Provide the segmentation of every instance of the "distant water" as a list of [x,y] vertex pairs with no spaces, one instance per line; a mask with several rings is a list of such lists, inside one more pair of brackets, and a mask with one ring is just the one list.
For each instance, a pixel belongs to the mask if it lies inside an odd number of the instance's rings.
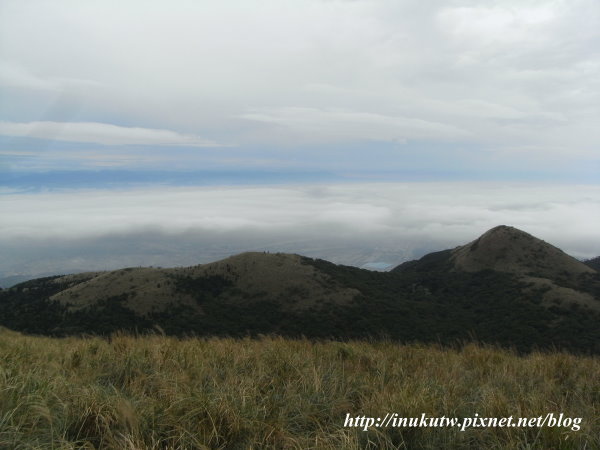
[[393,268],[394,264],[386,262],[369,262],[361,266],[361,268],[369,270],[384,271],[391,270],[389,269]]

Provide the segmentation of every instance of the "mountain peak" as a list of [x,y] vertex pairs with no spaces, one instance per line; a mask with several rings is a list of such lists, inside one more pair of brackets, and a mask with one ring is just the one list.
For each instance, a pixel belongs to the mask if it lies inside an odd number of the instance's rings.
[[580,262],[548,243],[512,226],[500,225],[489,230],[472,242],[453,250],[452,258],[457,269],[472,272],[488,269],[522,275],[533,275],[548,278],[555,278],[559,276],[573,277],[583,273],[594,273],[593,269]]
[[512,226],[506,225],[499,225],[492,228],[485,233],[483,234],[507,233],[512,233],[529,234]]

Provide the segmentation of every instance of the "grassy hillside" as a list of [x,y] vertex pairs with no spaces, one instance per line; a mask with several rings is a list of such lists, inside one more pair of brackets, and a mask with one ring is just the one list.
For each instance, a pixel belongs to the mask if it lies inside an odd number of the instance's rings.
[[417,261],[407,262],[387,273],[369,271],[290,254],[245,253],[209,264],[170,269],[130,268],[112,271],[43,278],[26,282],[0,292],[0,325],[22,332],[58,336],[97,334],[105,335],[122,330],[129,332],[164,331],[167,335],[239,337],[275,334],[287,337],[350,339],[388,338],[400,342],[441,342],[451,345],[471,340],[527,351],[539,349],[558,349],[580,354],[600,354],[600,273],[541,240],[512,227],[499,226],[485,233],[478,239],[462,247],[429,254]]
[[[157,336],[138,338],[117,335],[109,339],[28,337],[4,330],[0,332],[0,448],[21,449],[41,448],[166,449],[192,448],[221,449],[279,448],[300,449],[417,448],[440,449],[543,449],[600,448],[600,394],[596,374],[600,373],[600,359],[559,353],[534,353],[521,357],[507,351],[471,344],[457,351],[422,345],[399,345],[389,342],[315,342],[277,338],[247,339],[179,339]],[[421,415],[459,417],[537,417],[550,412],[583,419],[579,432],[566,428],[472,428],[462,432],[455,428],[382,428],[366,431],[342,427],[346,414],[379,416],[389,412],[409,417]]]
[[598,273],[591,267],[566,254],[561,250],[527,233],[512,227],[501,225],[490,230],[471,243],[454,249],[451,258],[455,269],[470,272],[478,272],[484,270],[491,270],[513,274],[522,282],[531,286],[530,290],[538,292],[542,305],[550,307],[556,304],[569,307],[574,305],[600,311],[600,301],[596,300],[600,286],[598,282]]
[[554,279],[558,278],[565,274],[572,277],[582,274],[595,272],[591,268],[548,243],[514,227],[502,225],[491,229],[472,242],[453,250],[452,259],[458,269],[474,272],[489,269],[510,273],[535,275],[543,278]]
[[[88,334],[109,334],[123,329],[130,332],[161,329],[170,335],[225,336],[239,337],[273,333],[289,337],[352,339],[385,337],[401,342],[440,342],[451,344],[473,339],[528,351],[538,348],[557,348],[579,353],[600,353],[600,313],[587,305],[558,301],[546,303],[544,288],[532,283],[528,285],[513,274],[487,270],[477,272],[451,271],[449,257],[448,251],[429,255],[418,262],[407,263],[391,273],[374,272],[300,257],[293,264],[285,265],[292,258],[282,258],[282,269],[292,275],[296,269],[297,279],[311,280],[304,284],[289,276],[274,280],[269,288],[258,282],[252,282],[254,272],[238,265],[234,270],[223,264],[220,271],[210,272],[192,268],[187,274],[183,268],[158,282],[150,277],[139,293],[97,290],[98,276],[83,281],[61,276],[32,280],[0,293],[0,324],[22,332],[60,336]],[[58,299],[74,293],[92,290],[106,295],[83,307],[75,307]],[[136,304],[145,305],[145,293],[157,294],[157,289],[168,289],[172,295],[163,297],[161,308],[136,308]],[[100,281],[125,278],[135,271],[138,276],[150,276],[151,270],[125,270],[102,274]],[[590,292],[598,289],[600,274],[588,275]],[[147,304],[157,305],[158,296],[151,296]],[[261,269],[257,274],[266,279],[269,272]],[[88,302],[87,296],[81,295],[81,302]]]
[[247,252],[212,263],[187,267],[163,269],[138,267],[105,272],[65,276],[57,278],[54,282],[70,286],[51,296],[50,299],[68,307],[70,311],[79,310],[116,297],[123,297],[122,305],[141,315],[166,312],[172,303],[189,308],[196,313],[203,314],[203,304],[208,298],[219,297],[221,301],[242,304],[248,303],[248,299],[260,297],[277,303],[285,309],[305,309],[326,300],[339,304],[346,304],[356,296],[357,292],[335,284],[326,276],[314,270],[311,266],[300,264],[301,256],[281,253]]
[[[556,300],[548,304],[544,302],[545,288],[533,283],[528,283],[514,274],[488,270],[469,272],[452,270],[451,251],[442,251],[427,255],[420,260],[408,262],[388,273],[377,273],[346,266],[340,266],[320,260],[307,260],[341,284],[358,289],[363,295],[359,297],[354,309],[347,308],[335,317],[354,317],[351,337],[377,336],[376,329],[391,338],[406,342],[412,341],[453,343],[473,339],[488,343],[512,347],[524,351],[540,348],[560,348],[579,353],[600,353],[600,313],[587,305]],[[594,293],[594,302],[600,305],[600,275],[595,273],[585,276],[589,284],[582,287]]]

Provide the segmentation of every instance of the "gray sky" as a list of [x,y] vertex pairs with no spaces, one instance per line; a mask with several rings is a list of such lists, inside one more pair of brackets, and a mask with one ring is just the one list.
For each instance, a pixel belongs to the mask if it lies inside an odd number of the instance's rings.
[[[599,162],[600,118],[600,3],[594,0],[544,1],[405,1],[389,0],[347,1],[142,1],[3,1],[0,7],[0,87],[2,91],[0,134],[5,168],[59,168],[76,160],[84,167],[136,167],[154,162],[164,168],[160,146],[191,146],[200,155],[207,146],[220,151],[207,153],[227,167],[246,167],[254,159],[274,167],[307,166],[333,146],[360,145],[362,153],[356,156],[356,168],[368,157],[369,149],[387,143],[387,154],[378,156],[381,167],[409,167],[426,142],[442,164],[449,157],[474,170],[496,166],[507,170],[528,168],[532,171],[561,168],[574,171]],[[51,151],[43,151],[46,141],[89,143],[94,148],[53,145]],[[34,139],[26,165],[19,156],[27,136]],[[139,145],[160,149],[141,155],[130,147]],[[198,168],[206,163],[200,156],[194,163]]]

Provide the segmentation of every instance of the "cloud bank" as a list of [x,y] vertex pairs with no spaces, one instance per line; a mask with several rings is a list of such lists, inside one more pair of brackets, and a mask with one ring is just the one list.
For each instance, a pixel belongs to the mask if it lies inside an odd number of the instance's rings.
[[270,108],[260,109],[241,115],[243,119],[274,124],[285,127],[305,140],[332,141],[348,141],[363,140],[405,142],[409,139],[447,140],[454,140],[467,137],[469,132],[450,125],[407,117],[341,110],[324,110],[312,108],[289,108]]
[[203,139],[198,136],[183,134],[168,130],[118,126],[104,123],[88,122],[61,122],[41,121],[22,123],[0,121],[0,135],[15,137],[27,137],[57,141],[92,143],[107,145],[140,145],[173,146],[181,145],[195,147],[211,147],[220,146],[217,143]]
[[[432,251],[461,245],[474,239],[491,227],[501,224],[512,225],[547,241],[578,257],[600,256],[600,188],[587,186],[566,186],[483,183],[373,183],[306,186],[142,189],[125,191],[73,191],[36,194],[5,194],[0,197],[0,247],[14,256],[11,267],[30,261],[41,262],[59,271],[66,269],[57,266],[66,249],[89,264],[115,267],[120,263],[146,265],[150,262],[163,265],[192,264],[248,250],[292,251],[350,264],[384,261],[394,263]],[[118,254],[126,259],[114,260]]]

